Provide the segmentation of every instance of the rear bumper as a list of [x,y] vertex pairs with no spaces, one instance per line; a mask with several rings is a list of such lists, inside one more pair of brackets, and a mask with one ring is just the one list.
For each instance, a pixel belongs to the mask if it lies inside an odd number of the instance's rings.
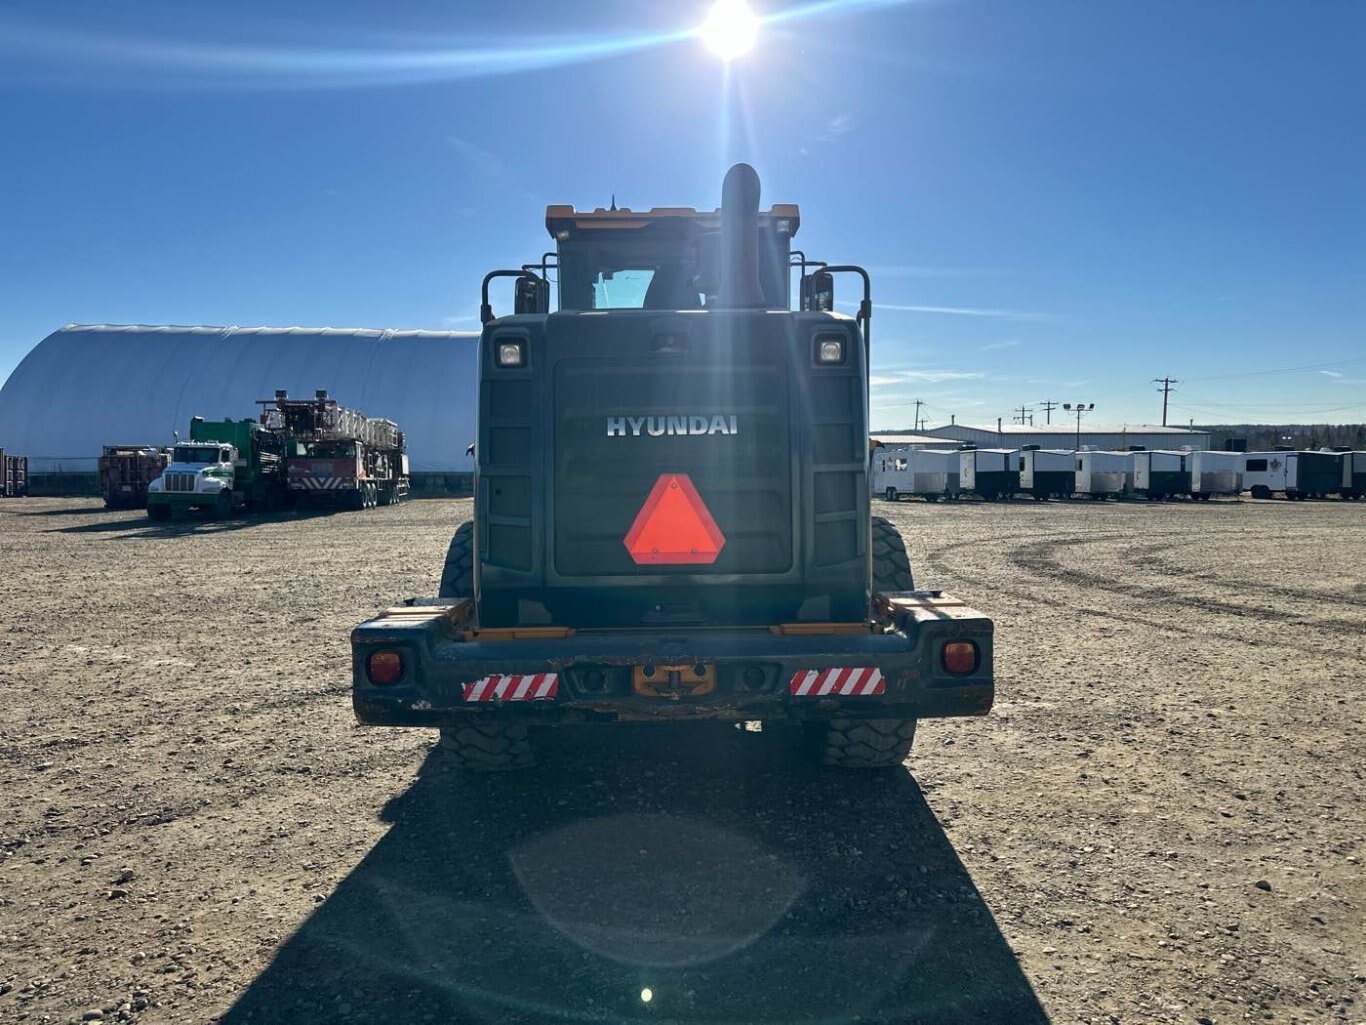
[[[862,629],[845,625],[830,632],[809,632],[813,627],[555,631],[476,631],[462,621],[469,608],[465,604],[418,603],[393,609],[353,630],[353,706],[361,724],[399,726],[445,726],[473,715],[494,715],[542,723],[566,722],[858,718],[913,718],[985,715],[994,698],[991,620],[949,597],[920,591],[883,597],[881,618]],[[820,693],[810,674],[842,669],[864,669],[833,680],[881,680],[859,693]],[[403,661],[402,677],[388,686],[371,681],[368,656],[379,650],[397,651]],[[943,646],[954,641],[971,642],[979,655],[975,670],[954,676],[943,667]],[[554,690],[539,700],[489,700],[490,681],[536,677],[527,694]],[[647,667],[678,685],[663,697],[638,693],[635,677]],[[700,669],[710,674],[710,693],[689,693],[690,674]]]

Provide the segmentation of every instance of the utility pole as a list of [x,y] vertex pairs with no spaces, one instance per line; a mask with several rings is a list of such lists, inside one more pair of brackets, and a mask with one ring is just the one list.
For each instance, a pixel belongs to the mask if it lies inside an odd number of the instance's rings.
[[924,404],[922,400],[916,399],[915,402],[914,429],[917,433],[923,429],[923,421],[920,414],[920,410]]
[[1094,403],[1063,403],[1063,409],[1070,411],[1075,410],[1076,416],[1076,449],[1080,451],[1081,426],[1081,422],[1083,414],[1094,409]]
[[1022,405],[1014,411],[1013,421],[1021,425],[1025,424],[1027,420],[1032,424],[1032,408],[1028,408]]
[[1154,379],[1152,383],[1163,385],[1159,390],[1163,396],[1162,426],[1167,426],[1168,416],[1168,399],[1171,386],[1179,382],[1178,380],[1166,377],[1159,379]]
[[1051,400],[1041,400],[1040,404],[1043,406],[1046,416],[1046,425],[1051,425],[1051,411],[1059,405],[1058,403]]

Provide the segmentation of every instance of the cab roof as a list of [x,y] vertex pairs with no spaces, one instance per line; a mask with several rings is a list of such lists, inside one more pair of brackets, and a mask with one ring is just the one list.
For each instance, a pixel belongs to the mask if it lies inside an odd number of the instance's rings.
[[[719,230],[721,225],[721,212],[719,208],[711,211],[699,211],[693,208],[673,207],[656,207],[646,211],[633,211],[628,208],[606,209],[598,208],[590,212],[579,212],[571,205],[548,205],[546,212],[546,226],[551,238],[562,241],[580,230],[625,229],[641,229],[663,222],[685,220],[693,222],[699,230],[710,231]],[[774,204],[770,210],[757,213],[760,228],[771,228],[790,237],[797,233],[801,221],[797,204]]]

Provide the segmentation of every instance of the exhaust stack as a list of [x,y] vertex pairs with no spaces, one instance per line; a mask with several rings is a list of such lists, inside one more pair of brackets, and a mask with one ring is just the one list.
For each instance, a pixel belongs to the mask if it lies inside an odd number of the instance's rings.
[[758,214],[760,198],[760,181],[756,172],[749,164],[737,163],[728,172],[723,183],[721,221],[720,293],[718,305],[723,308],[764,308],[767,304],[760,284],[758,238]]

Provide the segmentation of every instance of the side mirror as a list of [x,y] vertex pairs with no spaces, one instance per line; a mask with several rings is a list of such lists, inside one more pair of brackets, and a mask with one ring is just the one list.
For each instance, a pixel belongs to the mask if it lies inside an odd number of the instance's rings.
[[803,310],[830,312],[834,311],[834,278],[831,273],[821,270],[805,276],[801,279],[801,306]]
[[539,314],[548,312],[548,286],[545,280],[535,275],[528,274],[517,278],[515,286],[514,314]]

